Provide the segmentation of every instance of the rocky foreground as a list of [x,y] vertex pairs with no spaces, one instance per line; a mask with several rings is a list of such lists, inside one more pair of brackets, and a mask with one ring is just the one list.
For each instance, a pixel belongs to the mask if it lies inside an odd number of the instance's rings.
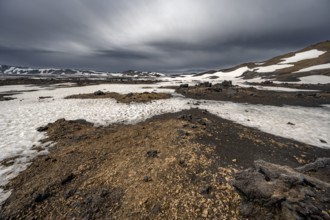
[[242,198],[240,211],[243,216],[253,219],[330,219],[330,158],[320,158],[314,162],[294,169],[289,167],[277,165],[260,160],[254,162],[254,167],[237,173],[233,184]]
[[189,98],[200,99],[223,101],[228,101],[241,103],[258,104],[277,106],[289,105],[311,107],[319,107],[326,104],[330,104],[330,84],[308,85],[309,84],[296,85],[287,83],[282,85],[287,88],[305,90],[307,91],[272,91],[258,89],[254,86],[267,86],[275,89],[282,86],[281,84],[277,84],[267,81],[259,84],[255,83],[248,87],[242,87],[235,85],[233,85],[231,81],[222,81],[224,82],[214,84],[207,82],[201,83],[194,86],[190,86],[187,84],[183,84],[179,87],[175,91]]
[[[301,218],[327,218],[329,214],[329,172],[315,172],[307,166],[294,170],[288,167],[298,167],[314,161],[320,157],[330,157],[330,151],[272,135],[225,120],[199,109],[158,116],[136,125],[113,125],[105,127],[96,127],[84,120],[69,121],[62,119],[40,128],[40,132],[47,132],[48,137],[44,142],[52,141],[57,143],[51,150],[50,154],[36,158],[28,169],[11,181],[7,188],[13,190],[12,194],[2,207],[0,219],[176,219],[192,219],[209,218],[213,219],[270,218],[284,218],[290,216]],[[327,162],[321,169],[329,171],[329,166]],[[262,159],[269,162],[253,162]],[[253,166],[254,168],[239,172]]]

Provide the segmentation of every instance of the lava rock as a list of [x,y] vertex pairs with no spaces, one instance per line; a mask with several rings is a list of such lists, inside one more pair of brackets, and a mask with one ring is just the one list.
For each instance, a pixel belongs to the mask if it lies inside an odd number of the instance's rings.
[[210,194],[210,193],[212,189],[212,187],[208,185],[209,186],[207,186],[202,189],[201,189],[200,193],[204,195]]
[[179,136],[184,137],[189,135],[189,133],[183,130],[179,129],[177,131],[179,135]]
[[146,157],[149,158],[153,158],[157,157],[159,152],[156,150],[150,150],[146,153]]
[[315,178],[304,173],[304,171],[317,170],[323,167],[330,165],[330,158],[322,158],[310,164],[294,169],[287,166],[282,166],[266,162],[261,160],[255,161],[253,167],[239,172],[235,175],[235,179],[233,185],[241,197],[241,204],[240,209],[242,216],[251,219],[330,219],[329,213],[321,210],[330,210],[330,205],[329,201],[330,195],[330,184],[322,180],[322,175]]
[[47,131],[49,127],[47,126],[43,126],[39,127],[36,129],[38,132],[42,132]]
[[46,192],[41,192],[43,193],[39,193],[34,200],[34,201],[38,203],[42,202],[49,197],[49,194]]
[[187,114],[189,115],[184,114],[182,115],[180,115],[176,118],[185,120],[190,121],[191,121],[193,117],[191,116],[193,115]]
[[94,95],[98,96],[102,95],[106,95],[105,94],[103,91],[99,90],[97,91],[96,92],[95,90]]
[[202,119],[198,119],[197,122],[202,125],[205,126],[207,125],[207,122],[206,121]]
[[232,86],[232,82],[230,79],[229,81],[225,80],[221,83],[222,86],[227,87],[231,87]]
[[145,181],[143,182],[147,182],[151,181],[151,178],[148,176],[144,176],[143,180]]
[[208,82],[204,82],[202,83],[201,83],[197,86],[202,87],[212,87],[212,83]]
[[61,182],[61,185],[64,185],[71,181],[75,178],[75,175],[72,173],[70,174],[64,178]]

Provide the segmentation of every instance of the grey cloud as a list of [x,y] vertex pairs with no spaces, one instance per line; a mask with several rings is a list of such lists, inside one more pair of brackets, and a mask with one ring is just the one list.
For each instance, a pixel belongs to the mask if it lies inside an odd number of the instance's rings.
[[313,1],[309,0],[239,0],[235,1],[225,0],[121,0],[100,0],[96,1],[82,0],[60,0],[56,1],[48,0],[5,0],[0,2],[0,64],[7,64],[32,66],[69,67],[116,71],[128,69],[150,70],[171,72],[209,69],[226,67],[248,61],[263,60],[282,53],[298,49],[313,43],[329,39],[330,29],[328,28],[330,1],[326,0]]

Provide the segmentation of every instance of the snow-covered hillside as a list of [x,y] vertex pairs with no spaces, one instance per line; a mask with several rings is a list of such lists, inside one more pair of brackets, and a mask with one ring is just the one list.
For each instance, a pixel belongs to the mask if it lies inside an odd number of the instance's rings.
[[181,80],[182,82],[209,81],[214,83],[225,80],[231,80],[235,84],[243,84],[247,82],[259,82],[267,80],[267,81],[280,82],[303,83],[316,83],[325,84],[330,83],[330,41],[326,41],[308,47],[302,50],[276,57],[266,61],[242,64],[229,69],[216,71],[209,71],[193,75],[183,75],[175,77],[176,80]]
[[66,69],[43,68],[36,68],[20,67],[16,67],[5,65],[0,65],[0,74],[9,75],[22,75],[45,76],[86,76],[86,77],[90,76],[97,77],[97,76],[104,77],[157,77],[164,76],[164,74],[163,73],[153,72],[144,72],[132,70],[130,70],[122,72],[114,72],[116,73],[88,70]]

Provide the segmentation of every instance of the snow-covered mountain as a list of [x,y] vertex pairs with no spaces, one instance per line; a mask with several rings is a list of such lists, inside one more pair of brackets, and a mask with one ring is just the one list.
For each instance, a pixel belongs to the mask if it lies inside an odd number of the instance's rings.
[[315,44],[298,51],[275,57],[266,61],[246,63],[228,69],[220,70],[214,70],[196,74],[192,77],[195,79],[201,79],[206,80],[219,79],[234,74],[236,78],[253,81],[255,79],[259,79],[275,81],[294,82],[299,82],[302,77],[316,76],[323,79],[330,79],[330,41],[327,41]]
[[[318,77],[318,81],[325,79],[325,83],[330,83],[330,41],[327,41],[315,44],[298,51],[289,53],[264,61],[245,63],[228,69],[218,70],[211,70],[201,73],[195,74],[174,75],[170,78],[185,81],[216,81],[237,79],[240,81],[251,81],[249,82],[264,80],[288,82],[300,82],[302,77],[307,77],[314,76]],[[143,77],[161,77],[166,76],[162,73],[154,72],[144,72],[133,70],[129,70],[115,73],[89,70],[86,71],[74,69],[51,69],[16,67],[4,65],[0,65],[0,74],[7,75],[26,75],[63,76],[110,77],[132,77],[136,78]]]
[[111,73],[113,72],[107,72],[88,70],[66,69],[43,68],[36,68],[20,67],[16,67],[5,65],[0,65],[0,74],[9,75],[30,75],[41,76],[39,75],[49,76],[53,75],[54,76],[64,75],[65,76],[88,76],[115,77],[160,77],[165,75],[163,73],[153,72],[144,72],[132,70],[121,72]]

